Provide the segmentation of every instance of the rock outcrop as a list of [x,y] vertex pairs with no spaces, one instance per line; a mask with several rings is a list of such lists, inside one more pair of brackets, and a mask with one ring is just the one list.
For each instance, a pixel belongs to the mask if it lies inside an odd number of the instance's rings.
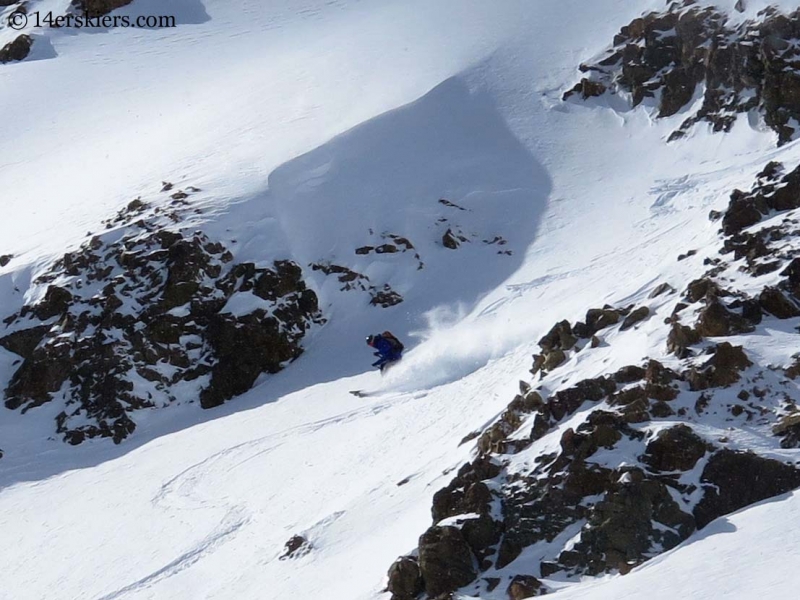
[[261,373],[275,373],[302,353],[302,339],[310,327],[322,321],[316,294],[305,286],[300,266],[283,259],[268,265],[236,264],[230,251],[200,232],[185,232],[178,228],[181,207],[187,204],[185,192],[171,195],[166,208],[135,200],[106,224],[110,234],[94,237],[78,250],[67,253],[33,282],[43,293],[4,320],[5,331],[0,331],[0,345],[23,358],[5,391],[5,407],[23,412],[53,401],[64,407],[56,418],[56,432],[72,445],[93,437],[108,437],[118,443],[135,430],[135,411],[198,398],[202,407],[210,408],[247,391]]
[[647,13],[621,29],[606,52],[592,62],[580,65],[580,70],[587,75],[563,97],[579,96],[583,100],[608,93],[625,95],[634,107],[648,101],[656,105],[659,117],[669,117],[690,109],[698,95],[702,93],[702,103],[694,113],[689,113],[670,139],[678,139],[699,122],[708,122],[715,131],[729,131],[739,116],[754,110],[760,113],[765,123],[777,133],[779,146],[795,137],[797,124],[800,120],[800,52],[795,41],[800,37],[800,9],[786,15],[773,8],[766,9],[757,20],[732,25],[725,15],[710,7],[701,7],[690,1],[671,3],[666,11]]

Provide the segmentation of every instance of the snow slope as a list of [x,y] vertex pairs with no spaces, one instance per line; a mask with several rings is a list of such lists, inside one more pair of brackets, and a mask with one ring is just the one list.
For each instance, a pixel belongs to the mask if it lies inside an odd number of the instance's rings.
[[622,599],[647,597],[655,599],[680,597],[751,598],[757,597],[784,598],[794,597],[791,588],[797,580],[789,565],[798,564],[799,541],[796,528],[786,527],[798,517],[798,493],[791,494],[765,502],[716,521],[685,544],[650,561],[626,577],[610,577],[558,593],[555,597],[565,600],[588,598],[603,600],[607,598]]
[[[607,45],[620,26],[659,2],[540,0],[536,2],[295,0],[278,2],[186,0],[158,3],[137,1],[125,10],[185,16],[177,30],[116,30],[95,33],[47,32],[56,57],[2,67],[4,135],[0,137],[0,181],[7,217],[0,222],[0,251],[17,255],[0,273],[0,302],[12,313],[33,272],[135,196],[153,191],[165,179],[203,188],[206,214],[191,224],[226,242],[237,240],[237,261],[292,257],[302,264],[348,256],[351,265],[403,292],[407,302],[385,311],[367,306],[362,297],[341,294],[319,273],[312,278],[331,320],[292,367],[211,414],[190,406],[146,415],[134,438],[115,448],[100,440],[72,449],[46,437],[47,405],[26,415],[5,411],[0,422],[0,560],[5,564],[0,598],[376,598],[379,594],[393,558],[411,549],[430,520],[430,499],[473,450],[460,439],[489,422],[509,401],[528,369],[535,342],[555,320],[580,318],[591,304],[639,302],[661,280],[681,288],[696,271],[704,254],[676,263],[677,254],[713,243],[716,226],[706,219],[709,209],[725,207],[730,189],[747,185],[770,157],[795,165],[800,158],[796,143],[775,150],[773,135],[742,120],[727,137],[701,130],[674,145],[663,143],[681,117],[658,123],[645,107],[622,113],[600,103],[565,106],[559,98],[577,79],[576,65]],[[567,597],[637,596],[670,582],[689,598],[717,595],[721,566],[697,559],[717,550],[730,572],[780,548],[762,546],[762,537],[793,520],[795,497],[744,511],[731,518],[736,535],[717,522],[699,538],[623,578],[562,592]],[[438,245],[443,197],[475,213],[453,217],[477,237],[503,235],[514,252],[508,257],[474,244],[452,253]],[[362,335],[387,328],[413,341],[413,352],[383,380],[365,368],[370,358]],[[427,268],[418,274],[414,262],[352,257],[353,248],[373,242],[369,230],[407,235],[419,249]],[[663,339],[643,328],[626,352],[604,355],[606,369],[661,351]],[[313,551],[296,560],[279,560],[285,541],[298,532],[312,539]],[[787,597],[798,581],[791,571],[778,584],[766,567],[760,572],[776,597]],[[729,584],[730,597],[747,597],[764,586],[742,588],[738,579]],[[591,376],[601,365],[577,363],[574,378]],[[12,355],[0,351],[1,374],[10,374]],[[357,389],[377,390],[376,396],[359,400],[347,392]],[[687,588],[684,577],[713,587]]]

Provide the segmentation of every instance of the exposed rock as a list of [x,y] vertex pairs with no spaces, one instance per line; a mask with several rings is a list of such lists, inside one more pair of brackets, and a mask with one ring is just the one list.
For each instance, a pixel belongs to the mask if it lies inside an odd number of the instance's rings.
[[646,371],[644,368],[632,365],[630,365],[620,369],[614,374],[613,378],[616,383],[621,384],[632,383],[632,382],[641,380],[644,378]]
[[572,348],[577,341],[577,337],[573,333],[569,322],[565,320],[554,325],[548,333],[539,340],[538,344],[545,353],[549,352],[555,349],[568,350]]
[[5,63],[20,61],[24,60],[29,54],[33,44],[33,38],[25,33],[17,37],[11,42],[0,48],[0,64]]
[[0,267],[4,267],[7,266],[14,257],[15,256],[8,254],[10,255],[0,255]]
[[575,412],[586,401],[598,402],[616,390],[616,385],[612,378],[601,377],[599,378],[583,380],[570,388],[556,392],[547,402],[547,407],[550,414],[557,421]]
[[569,556],[562,552],[558,561],[566,567],[583,567],[588,574],[596,574],[609,570],[628,571],[631,567],[644,561],[653,546],[657,545],[665,550],[673,547],[688,537],[695,529],[694,518],[681,511],[663,483],[645,478],[641,470],[633,469],[624,472],[601,501],[596,505],[587,525],[583,530],[579,542],[575,544],[575,555]]
[[649,13],[633,21],[615,36],[612,47],[591,65],[581,65],[581,70],[589,73],[564,98],[580,93],[582,99],[605,91],[630,95],[634,107],[649,98],[658,103],[659,117],[668,117],[691,108],[698,85],[702,86],[703,102],[671,136],[670,140],[678,139],[698,122],[709,122],[715,131],[729,131],[735,122],[738,114],[759,111],[766,124],[778,134],[779,145],[790,141],[796,132],[793,124],[800,120],[800,75],[797,68],[800,51],[792,43],[800,34],[800,10],[784,15],[775,10],[762,11],[757,19],[731,24],[724,15],[711,8],[675,2],[665,11]]
[[261,373],[275,373],[282,369],[283,363],[295,359],[302,353],[302,349],[282,332],[280,322],[262,311],[257,311],[241,318],[222,314],[215,315],[211,318],[207,332],[207,338],[218,359],[211,372],[211,380],[209,386],[200,393],[200,403],[203,408],[212,408],[250,389]]
[[380,288],[372,284],[367,276],[341,265],[320,262],[310,264],[312,270],[319,271],[331,276],[335,276],[342,285],[339,291],[361,291],[370,293],[370,305],[387,308],[403,302],[403,297],[386,283]]
[[739,381],[741,371],[752,365],[741,346],[733,346],[726,341],[715,346],[713,356],[699,369],[691,369],[687,377],[691,389],[696,391],[716,387],[727,387]]
[[462,514],[475,513],[480,515],[489,514],[491,509],[492,495],[483,481],[497,476],[503,470],[490,457],[481,456],[471,463],[464,464],[459,470],[456,477],[444,488],[435,493],[433,498],[432,515],[434,525],[446,518]]
[[444,527],[432,526],[419,538],[419,565],[427,594],[432,597],[451,592],[472,582],[477,578],[477,571],[474,558],[462,533],[458,528],[448,526]]
[[542,369],[546,371],[551,371],[556,368],[562,364],[566,361],[566,356],[564,352],[560,349],[556,349],[545,354],[545,360]]
[[623,331],[631,328],[636,324],[646,319],[650,314],[649,307],[643,306],[631,312],[624,320],[620,328]]
[[449,249],[455,250],[459,247],[460,243],[450,228],[445,233],[442,238],[442,242],[443,246]]
[[424,590],[424,584],[418,562],[416,558],[408,556],[398,558],[388,571],[388,583],[387,588],[392,594],[391,600],[415,600]]
[[688,348],[693,345],[699,343],[702,338],[697,331],[687,326],[681,324],[677,322],[673,322],[667,340],[667,351],[681,358],[685,358],[688,354]]
[[768,211],[766,203],[758,197],[754,198],[749,197],[739,190],[736,190],[732,193],[728,209],[725,212],[722,223],[723,232],[727,235],[733,234],[758,223]]
[[785,285],[795,297],[800,298],[800,278],[800,258],[794,258],[789,264],[780,274],[786,278]]
[[528,575],[515,575],[507,588],[507,593],[510,600],[522,600],[540,595],[546,592],[543,584],[535,577]]
[[788,492],[800,486],[800,471],[792,466],[778,461],[764,458],[751,453],[736,452],[725,449],[713,454],[702,473],[701,479],[705,492],[703,497],[694,510],[694,514],[698,528],[702,528],[718,517],[733,512],[751,504]]
[[668,283],[663,283],[656,286],[648,297],[651,299],[659,296],[665,293],[673,293],[676,291]]
[[659,472],[666,472],[687,471],[693,468],[699,459],[704,456],[709,445],[689,427],[681,424],[660,432],[647,446],[642,460],[653,470]]
[[622,315],[622,311],[616,310],[609,307],[601,309],[591,309],[587,311],[586,320],[586,325],[593,334],[607,327],[618,323]]
[[[46,321],[53,317],[63,315],[67,310],[73,301],[73,297],[68,291],[63,288],[50,285],[42,301],[33,306],[31,310],[39,320]],[[23,316],[29,312],[23,309]]]
[[[752,270],[755,259],[769,254],[765,242],[764,235],[781,235],[779,228],[772,228],[759,234],[744,232],[742,230],[758,223],[772,211],[785,211],[800,207],[800,165],[788,174],[782,175],[782,166],[778,163],[770,163],[758,177],[750,192],[734,190],[723,218],[723,232],[732,237],[732,241],[726,242],[725,251],[735,250],[737,259],[746,256]],[[794,14],[800,17],[800,10]]]
[[686,298],[690,303],[694,303],[706,298],[712,298],[717,296],[720,292],[718,285],[714,281],[707,277],[704,277],[690,282],[685,293]]
[[782,437],[781,443],[781,447],[787,449],[800,447],[800,412],[794,412],[783,417],[773,428],[773,433],[778,436]]
[[667,385],[680,378],[680,376],[674,371],[666,367],[660,362],[651,358],[647,364],[644,376],[648,386],[655,385]]
[[18,331],[8,335],[0,339],[0,345],[12,352],[26,359],[30,359],[33,355],[34,351],[46,334],[50,331],[51,327],[47,325],[43,325],[29,329]]
[[[248,390],[261,373],[275,373],[302,352],[301,341],[311,324],[322,322],[315,293],[305,287],[300,267],[288,261],[274,261],[272,270],[249,263],[233,265],[231,253],[199,232],[188,235],[162,227],[181,219],[177,212],[160,217],[157,209],[136,198],[110,220],[123,232],[107,241],[95,236],[76,251],[67,253],[32,284],[46,290],[40,300],[3,321],[11,332],[0,339],[0,344],[23,357],[6,390],[5,406],[24,411],[55,400],[65,408],[56,416],[55,429],[71,445],[93,437],[108,437],[118,444],[135,429],[134,413],[139,410],[166,406],[176,401],[179,388],[183,397],[199,398],[203,407],[213,406]],[[233,297],[255,307],[247,314],[224,312],[225,305]]]
[[778,289],[773,287],[765,287],[762,291],[758,298],[758,302],[761,308],[767,312],[780,319],[786,319],[800,316],[800,311],[794,303],[784,296],[782,292]]
[[574,94],[579,94],[583,100],[593,97],[601,96],[606,92],[607,88],[603,83],[584,78],[570,90],[564,94],[563,99],[565,100]]
[[392,289],[386,284],[382,290],[378,290],[371,292],[371,296],[370,304],[374,306],[379,306],[383,308],[394,306],[403,302],[403,297],[398,293]]
[[467,209],[456,204],[444,198],[441,198],[437,201],[441,204],[450,208],[453,208],[462,211],[466,211]]
[[545,355],[541,354],[534,354],[533,357],[533,363],[530,372],[535,375],[537,373],[541,370],[546,360]]
[[695,327],[698,334],[705,337],[716,337],[727,336],[750,332],[754,329],[753,325],[737,314],[728,310],[722,302],[715,298],[709,300],[704,308],[700,311],[698,320]]
[[544,402],[539,393],[529,390],[524,396],[520,395],[513,400],[495,423],[480,435],[477,445],[479,452],[484,453],[492,452],[509,453],[521,450],[528,445],[519,440],[510,445],[506,443],[508,435],[518,428],[522,421],[524,416],[544,407]]
[[651,405],[650,409],[650,413],[653,418],[668,418],[674,416],[675,412],[666,402],[662,401],[656,401]]
[[287,541],[285,545],[283,554],[278,559],[283,560],[289,558],[298,558],[306,554],[311,551],[312,547],[308,539],[300,535],[295,535]]

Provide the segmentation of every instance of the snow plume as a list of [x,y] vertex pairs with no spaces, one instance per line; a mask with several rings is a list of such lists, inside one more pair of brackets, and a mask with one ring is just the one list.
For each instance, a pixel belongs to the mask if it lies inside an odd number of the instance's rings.
[[382,388],[386,390],[408,392],[431,388],[458,380],[480,369],[493,359],[506,355],[509,350],[533,338],[533,325],[522,320],[502,318],[492,314],[483,316],[476,321],[467,317],[467,309],[462,303],[452,306],[440,306],[425,313],[426,326],[422,331],[411,332],[411,337],[420,340],[419,345],[405,355],[404,360],[390,370],[384,378]]

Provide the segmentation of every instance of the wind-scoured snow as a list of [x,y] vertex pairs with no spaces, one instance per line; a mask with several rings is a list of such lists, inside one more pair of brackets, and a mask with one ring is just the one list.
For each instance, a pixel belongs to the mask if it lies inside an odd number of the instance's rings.
[[[306,353],[281,374],[263,377],[252,391],[211,412],[195,404],[151,411],[140,418],[135,435],[117,447],[98,439],[74,448],[48,437],[55,410],[46,404],[23,415],[5,409],[0,417],[0,599],[271,598],[380,599],[390,563],[413,548],[430,521],[430,498],[474,451],[462,438],[492,421],[526,378],[537,340],[556,320],[581,318],[589,305],[644,303],[653,287],[664,280],[679,290],[694,276],[705,254],[676,261],[687,249],[714,249],[717,227],[706,215],[725,207],[733,187],[747,188],[768,160],[800,161],[796,142],[775,150],[774,135],[743,117],[724,137],[699,127],[682,141],[664,143],[682,116],[658,121],[646,106],[621,112],[599,100],[580,105],[560,101],[580,77],[576,66],[606,46],[620,27],[661,1],[585,0],[290,1],[138,0],[122,11],[178,16],[177,29],[44,32],[55,56],[1,66],[0,253],[16,256],[0,273],[0,319],[17,310],[33,276],[133,198],[150,193],[164,180],[202,187],[205,213],[190,224],[233,247],[238,261],[292,258],[306,269],[329,323],[306,341]],[[792,597],[797,586],[796,495],[753,507],[714,523],[678,548],[629,574],[559,592],[563,598],[712,597]],[[624,346],[575,357],[568,376],[575,381],[663,352],[663,332],[646,322]],[[340,262],[401,293],[405,302],[384,310],[308,267],[318,261]],[[384,378],[368,368],[373,358],[363,336],[387,329],[399,334],[410,351]],[[409,238],[425,266],[421,271],[413,255],[355,255],[356,247],[381,244],[385,233]],[[293,560],[279,560],[285,543],[296,533],[309,539],[312,551]],[[452,226],[471,240],[454,251],[441,246],[441,236]],[[0,381],[7,383],[18,357],[0,348]],[[724,0],[734,19],[752,15],[768,3],[748,1],[741,16]],[[792,343],[776,331],[757,351]],[[486,243],[497,235],[508,242],[501,247]],[[249,310],[233,301],[227,311]],[[350,390],[375,392],[357,399]]]

